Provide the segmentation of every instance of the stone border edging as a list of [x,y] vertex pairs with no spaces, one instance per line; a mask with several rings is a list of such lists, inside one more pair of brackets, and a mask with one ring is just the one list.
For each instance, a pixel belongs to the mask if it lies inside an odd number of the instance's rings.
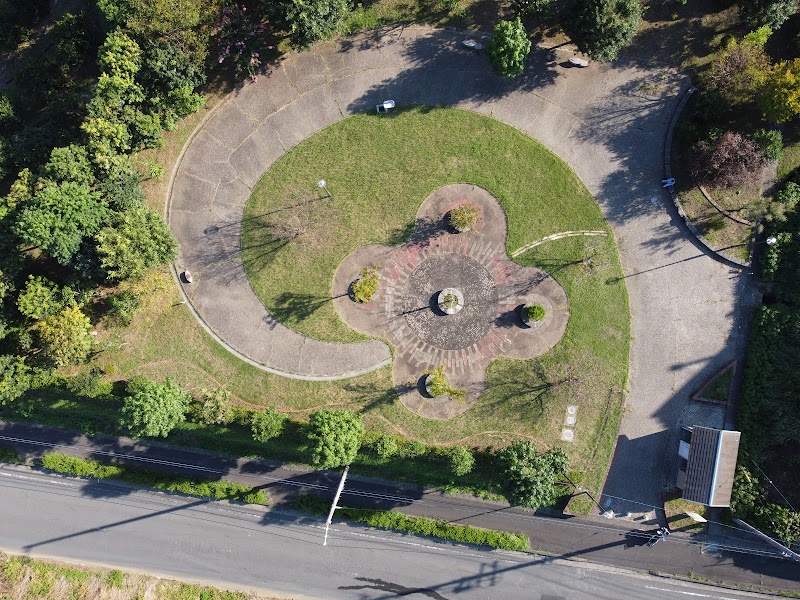
[[[687,216],[680,202],[678,194],[675,191],[674,186],[669,187],[669,193],[675,207],[689,230],[706,248],[726,261],[742,267],[749,268],[751,265],[751,261],[743,261],[727,254],[723,250],[719,249],[702,235]],[[671,162],[671,150],[675,126],[690,97],[697,91],[696,87],[692,85],[686,91],[683,97],[675,109],[667,131],[664,148],[664,169],[665,179],[672,179]]]
[[[170,265],[170,271],[185,305],[208,335],[229,352],[238,358],[264,372],[293,379],[309,381],[336,381],[361,376],[388,366],[392,364],[392,358],[381,361],[367,368],[343,373],[336,375],[306,375],[282,370],[262,364],[243,354],[230,345],[213,330],[194,307],[184,289],[177,264],[173,261]],[[234,90],[225,95],[218,104],[211,108],[187,138],[173,166],[166,192],[166,199],[163,213],[163,217],[168,226],[171,202],[175,180],[188,148],[212,117],[223,107],[227,105],[233,96]]]
[[751,227],[755,225],[755,224],[746,219],[732,214],[718,205],[713,199],[704,186],[698,185],[697,187],[709,203],[722,214],[726,217],[738,223]]

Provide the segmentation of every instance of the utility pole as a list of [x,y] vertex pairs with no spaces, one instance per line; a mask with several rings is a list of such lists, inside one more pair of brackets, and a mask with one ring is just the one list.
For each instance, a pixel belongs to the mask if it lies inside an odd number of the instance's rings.
[[783,557],[790,558],[796,561],[800,561],[800,556],[789,548],[781,544],[772,538],[758,530],[758,529],[737,518],[733,518],[732,520],[749,532],[755,535],[772,546],[780,550]]
[[337,503],[344,488],[346,479],[349,469],[349,465],[345,467],[345,468],[339,485],[332,503],[331,508],[326,523],[325,535],[324,539],[323,546],[327,545],[328,532],[335,509],[338,508]]

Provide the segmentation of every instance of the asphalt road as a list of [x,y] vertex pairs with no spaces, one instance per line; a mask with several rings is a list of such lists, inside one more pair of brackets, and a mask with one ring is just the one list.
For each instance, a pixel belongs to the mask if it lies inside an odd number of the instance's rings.
[[486,552],[363,529],[333,526],[327,546],[322,546],[323,530],[320,521],[300,519],[289,513],[255,512],[245,508],[123,488],[116,486],[0,468],[0,504],[5,512],[0,526],[0,548],[6,551],[139,570],[176,578],[233,587],[256,589],[297,598],[372,600],[398,598],[540,600],[659,600],[685,597],[730,600],[764,596],[721,590],[697,584],[682,584],[605,567],[538,556],[497,552]]

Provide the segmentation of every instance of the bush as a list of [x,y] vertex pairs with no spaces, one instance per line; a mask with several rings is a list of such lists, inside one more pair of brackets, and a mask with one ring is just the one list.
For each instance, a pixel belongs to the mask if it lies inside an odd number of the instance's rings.
[[309,424],[308,431],[309,446],[312,464],[322,469],[327,469],[351,464],[355,458],[361,443],[363,432],[363,425],[360,416],[346,410],[320,410],[312,413]]
[[517,15],[523,16],[543,13],[550,9],[553,0],[511,0],[511,5]]
[[797,8],[797,0],[747,0],[740,3],[740,11],[741,16],[750,26],[755,27],[768,26],[772,29],[777,30],[787,20],[794,14]]
[[265,410],[254,412],[251,418],[251,424],[254,441],[265,442],[280,435],[283,429],[286,419],[285,415],[278,412],[272,407],[267,407]]
[[31,370],[27,365],[23,357],[10,355],[2,355],[0,358],[0,406],[4,405],[15,400],[24,394],[31,386]]
[[415,458],[425,456],[428,451],[428,447],[424,444],[416,440],[410,440],[398,445],[398,456],[405,458]]
[[450,469],[453,474],[458,477],[463,476],[469,473],[473,470],[475,463],[475,458],[470,450],[461,445],[457,445],[450,448],[448,454],[448,460]]
[[629,44],[638,31],[642,21],[642,6],[639,0],[572,0],[569,4],[567,14],[563,21],[563,29],[580,50],[596,60],[609,61],[616,59],[620,50]]
[[286,22],[290,27],[290,39],[293,45],[299,47],[305,47],[317,41],[329,38],[336,33],[343,24],[349,12],[347,0],[290,0],[280,5]]
[[519,17],[512,21],[500,21],[495,25],[492,36],[486,49],[489,59],[496,70],[502,75],[509,77],[515,77],[521,75],[524,70],[524,61],[531,49],[531,43],[526,31]]
[[78,395],[93,398],[108,396],[112,393],[113,388],[112,383],[104,379],[102,370],[96,367],[92,368],[68,379],[66,385],[69,390]]
[[512,504],[534,508],[550,505],[554,502],[558,495],[555,483],[557,474],[566,473],[568,464],[567,457],[561,449],[550,450],[543,454],[538,454],[533,443],[526,440],[518,440],[505,448],[499,453],[498,458],[503,469],[507,490],[507,495]]
[[108,313],[111,319],[124,326],[129,326],[135,315],[141,308],[138,296],[134,293],[129,291],[124,291],[113,295],[108,298],[108,304],[109,308]]
[[478,207],[471,203],[465,203],[450,211],[449,216],[449,221],[452,226],[459,231],[468,231],[475,228],[479,215]]
[[0,463],[7,463],[16,464],[21,462],[18,454],[13,448],[0,447]]
[[135,436],[159,437],[165,437],[179,424],[185,420],[185,414],[191,401],[191,396],[170,379],[163,383],[159,383],[142,378],[137,378],[129,382],[128,386],[129,396],[125,398],[122,410],[123,416],[123,423]]
[[376,268],[372,267],[366,267],[361,270],[359,279],[352,283],[352,291],[354,300],[358,303],[366,303],[370,301],[378,291],[379,283],[379,278]]
[[205,389],[201,391],[199,403],[200,403],[199,415],[204,424],[211,425],[226,425],[230,423],[233,416],[233,412],[229,400],[229,393],[223,388],[217,388],[216,390],[210,391]]
[[748,185],[754,185],[760,181],[762,169],[765,163],[763,150],[754,142],[735,132],[728,131],[711,143],[704,141],[699,142],[693,146],[690,152],[690,169],[692,175],[698,183],[723,188],[733,188]]
[[777,162],[782,158],[783,148],[783,137],[780,131],[776,130],[767,130],[761,129],[754,133],[752,137],[753,141],[762,149],[766,161],[771,162]]
[[390,458],[396,454],[398,450],[398,446],[396,438],[390,435],[381,435],[374,443],[374,448],[377,455],[381,458],[386,459]]
[[120,465],[106,465],[94,460],[81,458],[55,452],[46,454],[42,458],[42,464],[45,468],[62,473],[99,479],[111,479],[128,482],[137,485],[206,498],[234,500],[252,504],[260,504],[264,505],[268,503],[265,493],[261,490],[222,480],[214,481],[190,479],[167,473]]
[[438,397],[448,395],[451,397],[459,400],[464,398],[466,394],[465,390],[458,389],[450,386],[444,374],[444,364],[432,370],[427,370],[423,373],[430,378],[427,383],[430,394],[434,397]]
[[[361,523],[374,527],[433,537],[478,545],[483,545],[513,551],[524,551],[530,549],[529,539],[523,534],[517,534],[487,530],[461,525],[454,525],[442,520],[423,517],[411,517],[398,512],[370,510],[351,508],[339,508],[336,514],[346,521]],[[293,499],[293,505],[296,509],[323,515],[329,511],[329,503],[314,496],[302,495]]]
[[546,311],[543,306],[537,305],[530,305],[525,307],[525,316],[527,321],[532,322],[536,322],[540,321],[544,319],[546,315]]

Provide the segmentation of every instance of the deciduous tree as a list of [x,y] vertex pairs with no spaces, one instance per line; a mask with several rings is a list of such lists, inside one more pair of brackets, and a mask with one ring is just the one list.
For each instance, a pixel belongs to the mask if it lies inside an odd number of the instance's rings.
[[800,113],[800,59],[794,59],[790,61],[782,61],[772,66],[767,72],[763,85],[760,89],[759,98],[759,103],[767,119],[774,123],[783,123]]
[[555,484],[556,475],[566,471],[568,464],[567,457],[561,449],[550,450],[542,454],[538,454],[533,443],[526,440],[517,440],[500,452],[499,458],[504,471],[504,477],[507,484],[507,494],[512,504],[534,508],[551,504],[557,496],[557,490]]
[[755,142],[735,132],[728,131],[712,142],[706,141],[699,142],[692,147],[689,160],[690,170],[695,180],[702,184],[718,187],[729,188],[755,184],[760,179],[762,170],[765,164],[764,152]]
[[492,37],[487,47],[487,53],[495,69],[504,76],[511,77],[519,76],[524,71],[524,61],[531,48],[531,43],[526,31],[519,17],[511,21],[500,21],[495,25]]
[[174,428],[185,420],[185,415],[191,400],[191,396],[171,379],[161,383],[144,379],[137,379],[128,386],[129,395],[125,398],[122,410],[124,424],[135,436],[160,437],[166,437]]
[[0,358],[0,406],[17,399],[29,389],[31,380],[31,371],[25,362],[24,357],[9,355],[2,355]]
[[147,207],[142,206],[116,215],[110,227],[103,228],[96,236],[98,253],[101,265],[112,279],[138,279],[145,275],[147,269],[168,262],[175,257],[177,245],[167,225],[159,215]]
[[93,341],[90,334],[91,328],[91,323],[88,317],[76,306],[72,305],[65,308],[57,314],[48,317],[40,322],[37,327],[38,336],[43,346],[44,353],[56,366],[60,367],[83,362],[91,352]]
[[350,464],[355,458],[360,446],[363,432],[363,426],[360,416],[346,410],[318,410],[311,415],[309,426],[309,442],[312,464],[322,469],[333,468]]
[[642,21],[642,8],[639,0],[572,0],[563,23],[564,30],[580,50],[596,60],[609,61],[616,59],[620,50],[629,44],[638,31]]

